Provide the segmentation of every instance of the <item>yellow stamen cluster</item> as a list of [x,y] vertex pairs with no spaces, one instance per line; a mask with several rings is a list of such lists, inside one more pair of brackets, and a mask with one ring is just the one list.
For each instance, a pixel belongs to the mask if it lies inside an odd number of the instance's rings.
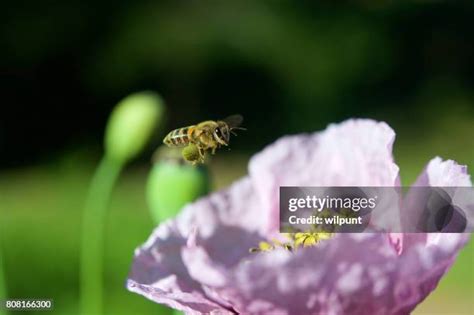
[[[308,247],[315,246],[320,242],[331,238],[334,235],[335,225],[314,225],[309,230],[309,232],[299,232],[295,231],[291,233],[280,233],[288,239],[288,242],[283,242],[277,239],[273,239],[269,242],[260,242],[258,248],[250,248],[249,252],[251,253],[272,251],[277,248],[283,248],[289,251],[295,251],[302,247]],[[344,217],[350,217],[354,215],[354,212],[349,209],[342,209],[339,214]],[[333,216],[330,210],[326,209],[317,215],[324,218]]]
[[288,238],[289,242],[281,242],[280,240],[274,239],[270,242],[260,242],[258,248],[250,248],[249,253],[266,252],[271,251],[277,248],[282,248],[289,251],[295,251],[301,247],[309,247],[317,245],[320,241],[325,240],[331,238],[332,233],[326,232],[313,232],[311,233],[284,233],[281,234]]
[[294,236],[294,244],[297,249],[299,246],[308,247],[318,244],[321,240],[325,240],[330,238],[332,235],[332,233],[324,232],[315,232],[311,233],[295,233]]

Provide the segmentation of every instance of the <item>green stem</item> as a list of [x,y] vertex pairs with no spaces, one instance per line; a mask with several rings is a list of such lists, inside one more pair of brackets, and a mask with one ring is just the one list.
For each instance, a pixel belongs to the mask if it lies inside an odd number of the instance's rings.
[[[3,265],[2,256],[3,251],[2,250],[2,236],[3,230],[0,222],[0,300],[2,303],[6,300],[7,296],[6,291],[6,281],[5,281]],[[4,315],[8,314],[3,305],[0,305],[0,315]]]
[[104,157],[101,161],[92,179],[83,214],[80,271],[81,308],[82,314],[90,315],[103,313],[102,305],[103,299],[102,287],[103,285],[103,260],[104,230],[107,208],[113,188],[122,168],[122,164],[113,161]]

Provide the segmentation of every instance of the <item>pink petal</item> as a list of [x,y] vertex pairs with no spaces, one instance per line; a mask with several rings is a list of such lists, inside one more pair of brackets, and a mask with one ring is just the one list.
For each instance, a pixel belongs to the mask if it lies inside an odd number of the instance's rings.
[[[211,289],[194,280],[189,273],[188,266],[184,265],[181,253],[183,249],[201,246],[212,254],[212,260],[218,261],[226,267],[230,267],[236,264],[244,257],[249,255],[248,249],[263,239],[259,232],[264,225],[265,215],[254,216],[262,210],[248,178],[244,178],[233,185],[228,189],[199,200],[185,208],[176,219],[165,222],[158,227],[144,245],[136,250],[134,261],[127,285],[129,290],[143,295],[156,302],[166,304],[177,309],[190,312],[194,309],[207,314],[210,310],[228,312],[228,304],[213,293]],[[212,269],[201,266],[200,271],[216,282],[218,276],[215,272],[211,275]],[[247,207],[242,207],[244,203],[248,203]]]
[[[244,261],[232,268],[226,268],[217,261],[209,259],[210,255],[201,248],[185,249],[185,263],[188,267],[192,277],[210,288],[225,301],[229,301],[233,309],[242,314],[351,314],[355,315],[374,314],[409,314],[436,286],[439,280],[452,263],[461,243],[457,242],[455,246],[440,247],[436,246],[426,247],[419,245],[399,257],[388,242],[385,234],[341,234],[328,241],[320,243],[317,247],[301,249],[294,253],[280,250],[259,254]],[[208,276],[215,272],[219,275],[214,278]],[[214,279],[227,279],[218,282]]]
[[[391,314],[385,311],[395,308],[396,298],[391,290],[395,284],[397,269],[395,261],[398,257],[382,234],[363,235],[359,234],[338,235],[329,241],[320,243],[317,247],[302,249],[294,253],[281,250],[256,255],[251,259],[242,262],[234,268],[226,271],[214,261],[205,267],[217,270],[229,280],[212,288],[224,299],[232,302],[232,306],[237,312],[245,314],[344,314],[348,313],[355,314]],[[212,286],[208,278],[202,275],[194,265],[199,265],[206,259],[206,254],[192,255],[190,250],[186,249],[189,255],[185,261],[192,276],[201,282]]]
[[395,133],[386,123],[363,119],[347,120],[340,124],[329,126],[325,131],[311,134],[285,137],[274,143],[252,158],[249,167],[250,175],[264,208],[269,209],[273,220],[269,221],[268,232],[275,232],[278,228],[278,198],[280,186],[399,186],[398,167],[393,161],[392,154],[392,145],[395,138]]
[[[413,185],[413,187],[435,186],[442,187],[468,187],[472,186],[469,174],[468,176],[466,166],[459,165],[454,161],[450,160],[442,161],[442,158],[437,157],[430,161]],[[421,215],[424,207],[418,205],[425,203],[421,198],[420,194],[414,193],[415,189],[411,189],[408,193],[403,202],[404,206],[401,214],[402,224],[406,230],[414,230],[408,226],[417,222]],[[436,242],[438,244],[449,243],[453,236],[446,233],[440,234],[434,233],[426,234],[420,233],[416,234],[406,234],[403,241],[405,249],[419,243],[424,244]],[[458,241],[465,243],[468,239],[470,234],[466,234]],[[454,239],[459,240],[456,236]]]
[[188,272],[181,259],[181,248],[186,245],[186,238],[181,235],[177,230],[173,222],[169,221],[160,226],[143,246],[136,250],[134,262],[127,283],[127,287],[130,291],[138,293],[155,302],[167,305],[190,314],[194,314],[207,313],[218,310],[225,311],[225,309],[207,297],[201,285],[190,277]]
[[467,172],[467,167],[459,164],[452,160],[443,161],[440,157],[434,157],[427,165],[425,169],[412,186],[428,186],[451,187],[469,187],[473,185]]

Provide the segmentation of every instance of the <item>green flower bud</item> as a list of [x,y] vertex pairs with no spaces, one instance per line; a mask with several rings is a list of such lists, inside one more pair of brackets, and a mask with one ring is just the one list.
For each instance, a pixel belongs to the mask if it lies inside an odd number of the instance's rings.
[[159,121],[163,118],[165,109],[162,101],[158,94],[147,91],[132,94],[120,101],[114,109],[110,117],[106,128],[105,139],[105,147],[107,158],[121,163],[125,163],[135,157],[142,151],[152,135]]
[[153,219],[157,223],[168,218],[173,217],[188,203],[208,193],[210,188],[209,174],[206,166],[202,165],[198,166],[193,166],[187,163],[182,160],[180,150],[176,150],[163,147],[159,149],[159,160],[155,162],[149,175],[147,185],[147,198]]

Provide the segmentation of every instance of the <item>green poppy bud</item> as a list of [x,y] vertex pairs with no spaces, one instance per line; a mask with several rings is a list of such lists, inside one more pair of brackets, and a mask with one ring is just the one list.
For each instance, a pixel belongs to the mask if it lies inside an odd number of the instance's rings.
[[147,198],[153,219],[157,223],[168,218],[173,217],[188,203],[208,193],[210,188],[209,174],[206,165],[194,166],[183,161],[180,150],[178,150],[163,147],[159,149],[158,158],[154,164],[148,178],[147,187]]
[[125,163],[135,157],[142,151],[154,132],[159,121],[163,119],[165,109],[162,101],[158,94],[147,91],[132,94],[120,101],[114,109],[110,117],[106,128],[105,139],[106,157],[120,163]]

